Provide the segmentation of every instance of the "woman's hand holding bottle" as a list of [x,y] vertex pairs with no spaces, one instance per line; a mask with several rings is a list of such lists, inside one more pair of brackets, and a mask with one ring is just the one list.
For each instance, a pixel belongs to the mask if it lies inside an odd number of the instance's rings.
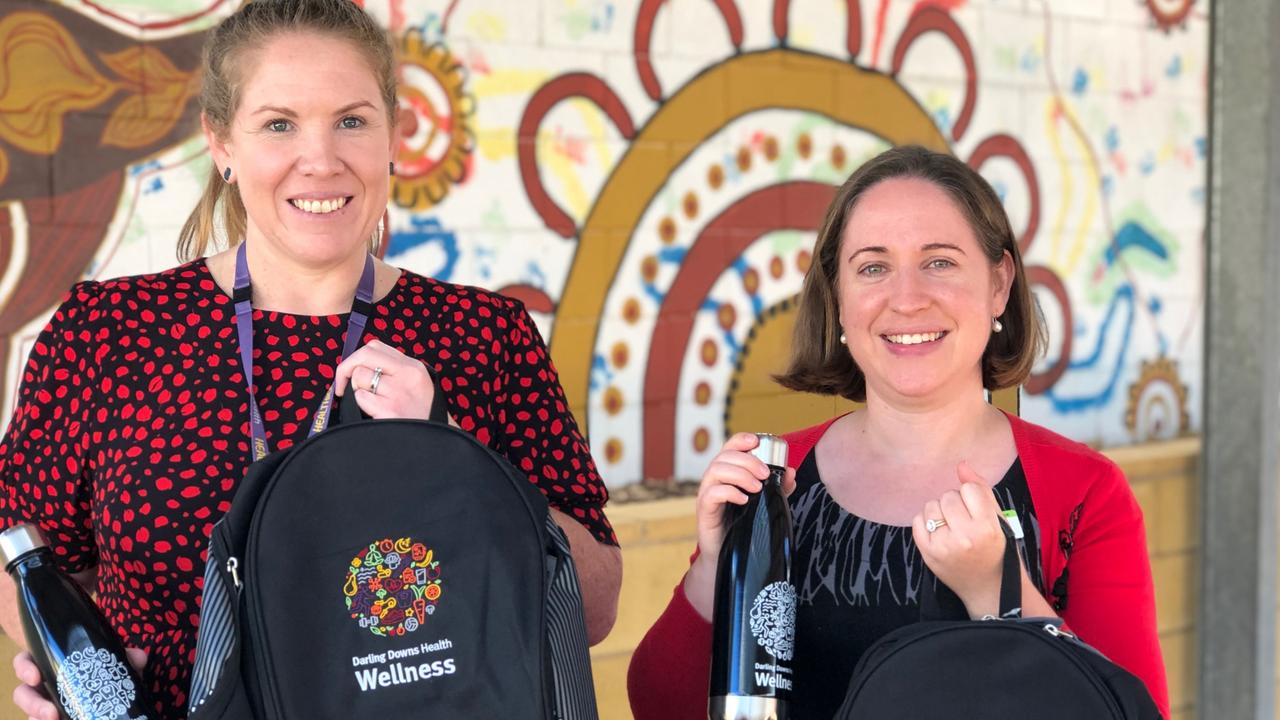
[[[765,463],[749,454],[759,443],[756,434],[743,432],[731,436],[710,463],[701,480],[696,503],[698,554],[685,578],[684,585],[686,597],[704,619],[710,620],[712,616],[716,568],[724,533],[724,506],[729,503],[743,505],[747,503],[749,493],[759,492],[770,471]],[[784,498],[795,490],[795,469],[787,468],[783,484]]]
[[[15,688],[12,698],[16,706],[32,720],[59,720],[59,712],[57,707],[43,692],[43,677],[32,655],[23,649],[13,658],[13,667],[20,684]],[[148,658],[146,651],[129,647],[126,651],[128,662],[141,674]]]

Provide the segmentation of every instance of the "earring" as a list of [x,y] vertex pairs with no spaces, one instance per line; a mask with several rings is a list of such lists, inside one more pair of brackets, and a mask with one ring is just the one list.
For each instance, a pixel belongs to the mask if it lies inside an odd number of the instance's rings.
[[223,180],[230,183],[231,172],[232,174],[231,168],[228,166],[222,174]]
[[1003,330],[1003,325],[998,318],[993,318],[992,323],[992,328],[993,332],[998,333]]
[[395,165],[394,161],[393,161],[389,163],[389,173],[392,177],[396,174]]
[[843,332],[842,331],[839,337],[839,340],[841,344],[847,344],[847,338],[845,333]]

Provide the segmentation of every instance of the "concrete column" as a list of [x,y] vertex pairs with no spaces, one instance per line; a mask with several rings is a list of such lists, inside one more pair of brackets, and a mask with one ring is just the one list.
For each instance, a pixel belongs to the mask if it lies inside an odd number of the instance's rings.
[[1280,482],[1277,457],[1280,447],[1280,112],[1280,10],[1272,0],[1218,0],[1212,4],[1212,59],[1207,267],[1206,360],[1202,502],[1203,522],[1197,716],[1204,719],[1275,719],[1276,676],[1277,486]]

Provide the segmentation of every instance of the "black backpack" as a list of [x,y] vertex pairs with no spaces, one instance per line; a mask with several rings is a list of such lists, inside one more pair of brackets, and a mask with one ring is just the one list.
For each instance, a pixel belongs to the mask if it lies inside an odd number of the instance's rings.
[[273,453],[250,467],[228,513],[215,525],[210,541],[190,699],[190,720],[290,720],[332,718],[484,718],[596,720],[597,712],[579,586],[565,536],[549,515],[546,499],[526,477],[467,433],[447,425],[441,393],[436,393],[430,420],[363,420],[351,392],[340,401],[340,423],[289,450]]
[[1143,682],[1061,627],[1059,618],[1022,618],[1020,606],[1019,559],[1009,528],[1002,522],[1006,543],[1000,595],[1000,616],[970,621],[958,597],[926,570],[921,589],[933,587],[935,592],[922,592],[921,622],[893,630],[866,650],[855,669],[843,704],[835,720],[946,718],[950,720],[977,720],[1034,717],[1038,720],[1159,720],[1160,714]]

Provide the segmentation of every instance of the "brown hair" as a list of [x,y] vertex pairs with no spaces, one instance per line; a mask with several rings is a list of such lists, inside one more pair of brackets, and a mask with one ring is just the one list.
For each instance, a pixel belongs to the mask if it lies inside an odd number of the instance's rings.
[[1014,270],[1008,303],[1001,317],[1003,332],[992,333],[981,360],[982,382],[986,389],[995,390],[1019,385],[1026,380],[1035,361],[1048,341],[1027,282],[1020,253],[1002,204],[991,186],[975,171],[954,157],[917,146],[902,146],[885,151],[858,168],[841,187],[829,207],[816,242],[814,261],[808,270],[799,297],[790,367],[773,378],[787,389],[839,396],[862,403],[866,397],[866,378],[840,339],[836,285],[841,242],[848,219],[860,197],[872,186],[892,178],[915,178],[929,181],[946,192],[961,210],[990,263],[999,263],[1006,251],[1011,255]]
[[[232,119],[238,108],[244,77],[243,59],[249,51],[262,48],[269,40],[281,34],[295,32],[321,33],[350,42],[366,56],[377,78],[390,123],[394,126],[396,115],[396,72],[394,54],[384,31],[363,9],[350,0],[256,0],[246,4],[218,25],[205,44],[203,54],[203,82],[199,101],[205,120],[219,138],[227,137]],[[220,169],[215,166],[210,171],[201,199],[184,224],[178,240],[178,257],[183,261],[202,256],[213,239],[219,219],[229,243],[234,244],[245,234],[247,219],[237,186],[224,181]]]

